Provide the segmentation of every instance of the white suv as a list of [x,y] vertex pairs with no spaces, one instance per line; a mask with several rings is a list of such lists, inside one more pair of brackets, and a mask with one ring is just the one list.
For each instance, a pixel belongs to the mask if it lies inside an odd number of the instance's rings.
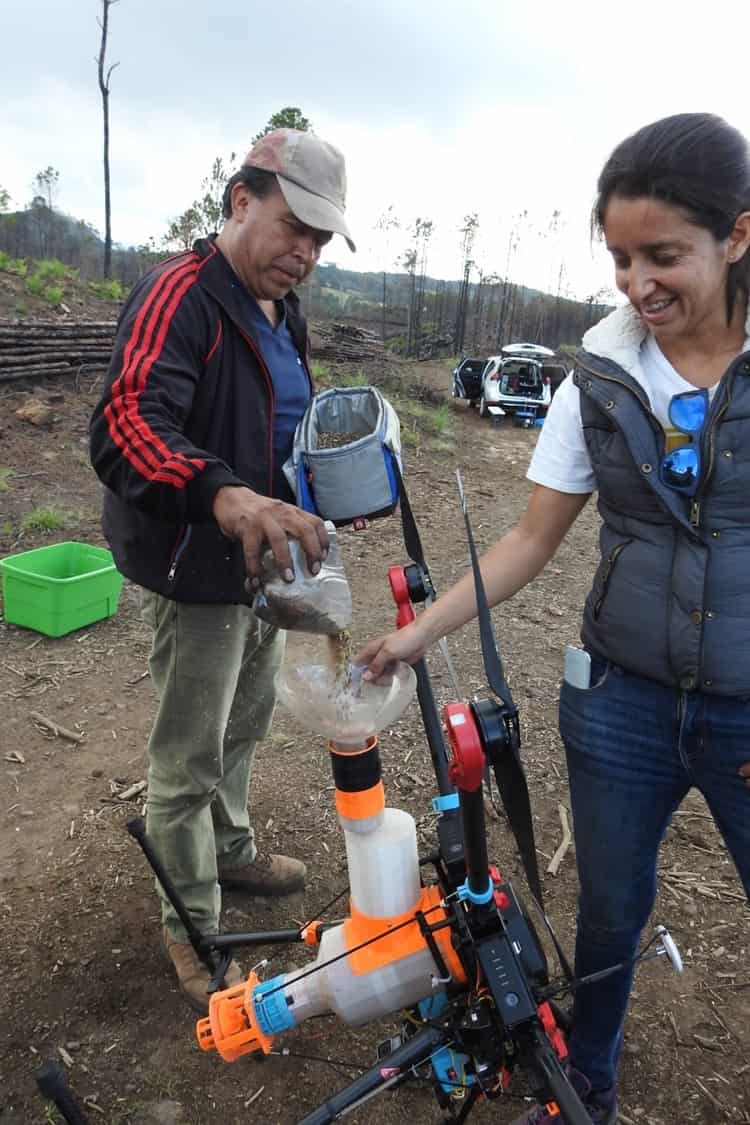
[[482,390],[479,405],[480,415],[484,417],[510,415],[515,416],[516,420],[530,425],[545,414],[551,402],[554,382],[555,388],[566,374],[564,365],[548,362],[555,355],[551,350],[537,345],[521,344],[505,346],[499,355],[489,358],[482,379]]

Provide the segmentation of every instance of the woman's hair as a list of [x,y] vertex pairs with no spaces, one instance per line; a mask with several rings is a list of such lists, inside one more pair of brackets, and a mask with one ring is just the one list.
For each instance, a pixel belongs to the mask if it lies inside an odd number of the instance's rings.
[[267,197],[277,183],[276,174],[267,170],[244,165],[228,179],[222,198],[222,211],[225,219],[231,218],[232,212],[232,205],[231,198],[232,190],[236,184],[241,183],[249,190],[252,195],[259,199]]
[[[592,214],[592,230],[603,232],[606,210],[613,194],[628,199],[652,197],[680,208],[695,225],[707,229],[720,241],[729,236],[740,213],[750,210],[750,148],[742,134],[718,116],[702,113],[686,113],[670,116],[643,127],[616,147],[603,167],[597,183],[597,195]],[[749,251],[729,268],[727,287],[727,312],[730,320],[738,292],[750,295],[750,255]]]

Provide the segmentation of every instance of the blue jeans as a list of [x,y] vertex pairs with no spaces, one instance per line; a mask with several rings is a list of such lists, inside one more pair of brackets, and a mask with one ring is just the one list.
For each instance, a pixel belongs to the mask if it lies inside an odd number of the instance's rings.
[[[693,785],[703,793],[750,899],[750,794],[737,770],[750,759],[750,700],[678,691],[626,672],[593,656],[591,688],[582,690],[563,682],[560,699],[560,729],[567,755],[580,889],[575,967],[579,977],[634,958],[655,900],[657,852],[675,810]],[[630,967],[575,992],[570,1051],[571,1063],[588,1077],[595,1089],[606,1089],[614,1083],[633,971]]]

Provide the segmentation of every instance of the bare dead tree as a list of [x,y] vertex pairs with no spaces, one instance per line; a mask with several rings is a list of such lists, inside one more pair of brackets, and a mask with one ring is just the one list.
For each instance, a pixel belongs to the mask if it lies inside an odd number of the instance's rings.
[[409,292],[407,328],[407,337],[405,347],[405,356],[412,356],[412,344],[414,336],[414,318],[416,303],[416,272],[418,260],[418,251],[416,241],[404,254],[402,263],[409,280],[408,288]]
[[378,219],[375,225],[375,229],[383,238],[384,251],[382,277],[381,321],[382,325],[381,332],[384,344],[386,339],[387,299],[387,268],[392,264],[391,239],[394,233],[400,229],[400,222],[395,213],[394,205],[390,204]]
[[479,227],[478,213],[474,212],[464,216],[463,225],[460,229],[461,236],[462,278],[457,307],[455,332],[456,354],[463,355],[470,285],[470,275],[474,264],[473,251]]
[[420,353],[420,337],[422,333],[422,321],[425,303],[428,249],[428,245],[433,233],[434,225],[432,220],[417,219],[415,231],[418,248],[418,268],[419,272],[416,290],[414,325],[414,342],[418,357]]
[[100,51],[96,59],[98,70],[98,82],[102,100],[103,122],[103,159],[105,202],[104,276],[108,280],[111,276],[112,239],[111,232],[111,204],[109,150],[109,99],[111,74],[120,63],[111,64],[105,73],[105,60],[107,45],[109,8],[119,0],[102,0],[102,19],[97,21],[101,29]]

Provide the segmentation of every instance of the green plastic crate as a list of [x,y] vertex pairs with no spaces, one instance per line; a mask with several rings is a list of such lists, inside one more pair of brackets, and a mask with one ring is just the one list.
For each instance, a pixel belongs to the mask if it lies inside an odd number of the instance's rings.
[[4,617],[6,622],[28,628],[51,637],[59,637],[116,613],[124,577],[116,570],[110,551],[103,548],[73,541],[68,541],[9,556],[0,561],[3,583]]

